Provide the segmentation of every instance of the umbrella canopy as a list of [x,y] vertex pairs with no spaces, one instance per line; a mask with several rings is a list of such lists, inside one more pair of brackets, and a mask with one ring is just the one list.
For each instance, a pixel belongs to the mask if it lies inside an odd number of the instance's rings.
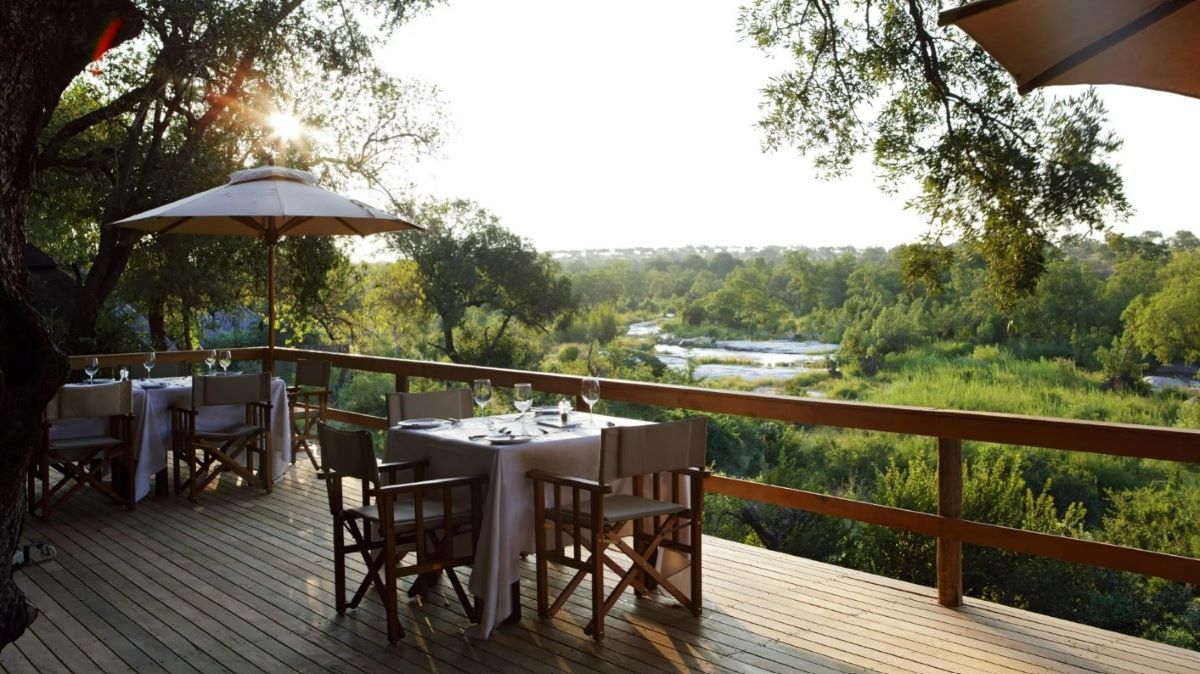
[[401,218],[322,188],[310,173],[281,167],[263,167],[234,172],[226,184],[114,222],[116,226],[160,233],[233,235],[260,237],[268,247],[268,369],[272,366],[275,337],[274,294],[276,245],[280,236],[343,235],[364,235],[422,227]]
[[1090,84],[1122,84],[1200,97],[1200,3],[1193,0],[981,0],[940,13],[939,26],[956,25],[971,36],[1016,79],[1021,94],[1043,86]]

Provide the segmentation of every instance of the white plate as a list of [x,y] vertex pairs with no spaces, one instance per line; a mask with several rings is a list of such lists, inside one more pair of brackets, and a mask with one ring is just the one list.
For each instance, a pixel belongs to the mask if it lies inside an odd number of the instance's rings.
[[550,415],[558,415],[559,411],[557,406],[541,406],[532,408],[532,411],[535,416]]
[[494,434],[483,437],[483,439],[493,445],[510,445],[519,444],[531,441],[535,437],[531,435],[516,435]]
[[416,419],[411,419],[400,421],[397,426],[404,429],[428,429],[440,427],[448,423],[447,420],[434,418],[420,418]]

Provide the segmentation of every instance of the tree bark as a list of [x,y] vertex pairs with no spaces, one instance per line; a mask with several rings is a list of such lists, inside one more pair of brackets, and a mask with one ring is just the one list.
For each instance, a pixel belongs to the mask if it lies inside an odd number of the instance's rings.
[[97,54],[136,35],[141,29],[141,18],[131,0],[6,0],[0,7],[0,117],[0,408],[5,413],[0,428],[0,649],[18,638],[37,615],[13,580],[10,559],[18,543],[26,506],[25,479],[32,448],[40,431],[42,409],[67,376],[67,358],[53,344],[39,316],[29,303],[29,278],[23,257],[25,212],[35,170],[37,138],[67,85]]

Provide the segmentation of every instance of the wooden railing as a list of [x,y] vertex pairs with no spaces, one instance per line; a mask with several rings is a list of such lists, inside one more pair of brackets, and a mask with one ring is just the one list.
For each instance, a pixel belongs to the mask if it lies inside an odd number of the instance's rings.
[[[962,441],[980,441],[1200,464],[1200,431],[1002,414],[813,399],[631,381],[605,379],[601,384],[605,399],[617,401],[806,424],[935,437],[938,459],[938,513],[932,514],[721,476],[707,478],[704,489],[710,492],[937,537],[937,575],[939,602],[950,607],[962,604],[962,543],[967,543],[1192,583],[1200,585],[1200,559],[1006,527],[962,519]],[[337,368],[395,375],[397,390],[407,390],[410,377],[465,382],[487,377],[498,387],[530,382],[537,391],[578,397],[581,379],[577,376],[370,356],[277,348],[274,360],[324,359]],[[331,409],[329,419],[377,429],[387,428],[385,418],[354,411]],[[102,367],[141,363],[140,353],[100,356]],[[234,349],[235,360],[265,359],[266,348]],[[201,352],[160,353],[159,362],[203,359]],[[86,357],[72,358],[73,368],[82,368]]]

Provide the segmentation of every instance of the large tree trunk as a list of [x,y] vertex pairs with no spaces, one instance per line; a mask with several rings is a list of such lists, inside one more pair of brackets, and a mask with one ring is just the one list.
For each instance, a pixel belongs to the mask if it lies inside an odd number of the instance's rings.
[[0,6],[0,411],[0,565],[0,649],[20,636],[37,614],[13,582],[10,560],[17,545],[26,504],[24,489],[26,472],[32,448],[40,430],[42,409],[67,375],[67,360],[52,344],[39,316],[29,304],[29,276],[23,260],[25,210],[35,169],[37,137],[71,79],[104,48],[101,38],[116,19],[122,22],[110,36],[109,46],[129,39],[142,29],[138,12],[130,0],[5,0]]

